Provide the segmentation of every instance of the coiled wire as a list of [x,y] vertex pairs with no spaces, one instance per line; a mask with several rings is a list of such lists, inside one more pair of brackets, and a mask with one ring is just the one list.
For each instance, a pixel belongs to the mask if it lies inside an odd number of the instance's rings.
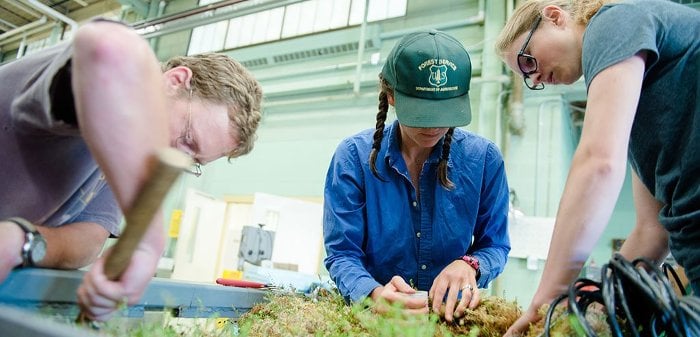
[[[659,268],[646,258],[639,258],[630,262],[619,254],[615,254],[611,260],[601,268],[601,281],[597,282],[586,278],[579,278],[570,285],[567,293],[556,298],[551,304],[545,317],[543,337],[549,337],[555,308],[562,303],[566,303],[570,321],[575,321],[576,330],[580,336],[593,337],[597,336],[586,317],[586,313],[591,304],[596,303],[604,307],[603,314],[613,337],[632,336],[653,336],[676,337],[700,336],[700,300],[697,296],[687,295],[678,276],[671,266],[665,263]],[[683,295],[677,296],[669,280],[669,272]]]

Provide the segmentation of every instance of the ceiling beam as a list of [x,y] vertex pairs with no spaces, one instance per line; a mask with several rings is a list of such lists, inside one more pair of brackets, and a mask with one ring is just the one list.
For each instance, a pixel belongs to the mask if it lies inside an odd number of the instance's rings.
[[46,24],[47,20],[46,16],[42,16],[39,20],[34,21],[30,23],[16,28],[8,31],[0,35],[0,41],[4,42],[8,41],[8,38],[21,33],[26,33],[30,30],[43,25]]
[[[19,1],[12,1],[6,3],[14,7],[20,11],[30,15],[30,17],[34,18],[38,18],[42,16],[40,13],[25,5]],[[14,12],[14,14],[19,16],[18,12]],[[23,19],[27,19],[26,17],[22,17]]]
[[138,14],[142,17],[144,18],[148,17],[150,5],[151,0],[119,0],[119,3],[123,5],[129,6]]
[[32,6],[42,12],[48,14],[48,15],[57,19],[71,26],[71,31],[76,32],[78,28],[77,22],[70,18],[58,12],[52,8],[44,4],[37,0],[19,0]]

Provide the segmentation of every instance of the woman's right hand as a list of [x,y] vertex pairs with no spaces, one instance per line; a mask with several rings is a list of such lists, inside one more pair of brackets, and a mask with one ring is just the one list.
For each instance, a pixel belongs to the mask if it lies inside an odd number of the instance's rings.
[[375,288],[370,295],[372,299],[375,303],[374,310],[380,313],[384,313],[389,311],[391,305],[395,303],[401,303],[403,306],[403,312],[410,314],[426,314],[429,312],[427,295],[424,299],[410,296],[416,292],[401,276],[394,276],[386,285]]
[[520,316],[509,328],[503,337],[514,337],[521,336],[526,334],[531,324],[534,324],[543,318],[538,314],[536,310],[532,310],[532,306]]

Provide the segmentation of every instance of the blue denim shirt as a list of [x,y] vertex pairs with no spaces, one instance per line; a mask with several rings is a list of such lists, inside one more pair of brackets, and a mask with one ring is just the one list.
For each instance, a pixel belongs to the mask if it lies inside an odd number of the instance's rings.
[[509,196],[503,160],[497,147],[490,141],[461,129],[455,129],[448,164],[448,177],[456,186],[450,191],[441,186],[437,177],[437,165],[441,154],[442,142],[438,143],[422,168],[420,180],[420,201],[416,196],[405,162],[400,152],[398,138],[400,134],[398,123],[385,127],[385,134],[376,163],[378,173],[385,181],[378,179],[370,170],[369,159],[374,129],[367,130],[346,139],[337,148],[327,173],[324,195],[324,239],[327,255],[324,262],[340,292],[347,300],[358,301],[369,295],[374,288],[387,283],[396,274],[420,290],[429,290],[433,281],[445,267],[466,253],[476,256],[480,262],[481,277],[478,281],[479,287],[484,287],[503,271],[510,247],[507,229],[507,216]]

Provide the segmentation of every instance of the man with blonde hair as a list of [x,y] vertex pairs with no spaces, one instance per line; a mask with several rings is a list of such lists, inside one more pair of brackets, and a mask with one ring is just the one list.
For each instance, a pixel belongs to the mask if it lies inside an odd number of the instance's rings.
[[97,19],[76,30],[73,40],[12,62],[0,68],[3,90],[0,97],[0,183],[0,283],[14,267],[27,266],[67,269],[79,268],[94,262],[78,292],[79,302],[88,318],[105,321],[124,298],[133,304],[139,299],[154,272],[165,243],[162,216],[156,216],[134,254],[127,269],[117,282],[108,281],[102,271],[104,257],[97,259],[107,237],[118,235],[122,213],[133,205],[137,192],[147,179],[149,158],[159,149],[170,146],[188,154],[195,163],[195,173],[200,174],[199,166],[225,156],[232,158],[251,152],[261,114],[262,91],[258,82],[239,63],[224,55],[210,54],[174,58],[161,67],[147,42],[132,30],[121,23]]

